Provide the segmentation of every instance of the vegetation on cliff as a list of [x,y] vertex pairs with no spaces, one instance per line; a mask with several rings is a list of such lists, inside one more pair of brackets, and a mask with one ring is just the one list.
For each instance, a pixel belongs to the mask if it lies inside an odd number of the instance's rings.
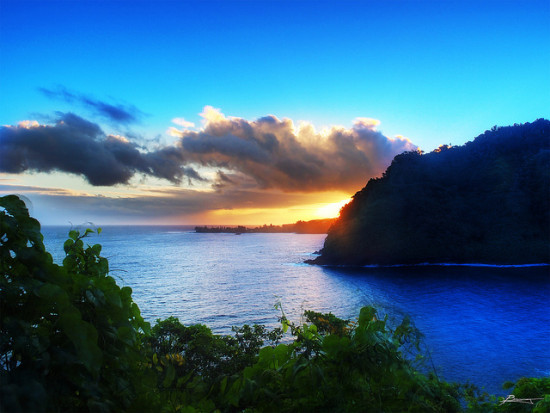
[[[370,307],[363,308],[355,321],[340,319],[331,314],[305,312],[306,323],[297,326],[287,320],[281,307],[281,328],[270,332],[261,326],[233,328],[234,336],[216,336],[204,325],[183,326],[175,317],[160,321],[152,328],[144,321],[128,287],[120,288],[109,274],[108,260],[101,256],[100,244],[84,246],[87,232],[71,231],[64,247],[66,255],[62,265],[55,264],[44,246],[39,222],[30,217],[23,202],[13,195],[0,198],[0,411],[67,412],[153,411],[164,412],[316,412],[321,411],[356,412],[452,412],[464,410],[517,412],[527,411],[524,404],[512,403],[498,405],[495,398],[487,400],[472,387],[446,383],[432,374],[423,375],[417,367],[423,358],[419,351],[419,334],[407,319],[393,328]],[[531,379],[518,380],[512,394],[535,403],[533,412],[545,412],[550,410],[550,378]],[[279,343],[286,330],[292,334],[292,340]]]
[[320,256],[313,262],[323,264],[346,264],[350,265],[436,263],[443,262],[505,264],[550,263],[550,120],[539,119],[534,122],[506,127],[495,127],[462,146],[444,145],[430,153],[406,152],[396,156],[382,177],[370,180],[364,188],[355,194],[352,201],[341,210],[340,217],[330,229]]

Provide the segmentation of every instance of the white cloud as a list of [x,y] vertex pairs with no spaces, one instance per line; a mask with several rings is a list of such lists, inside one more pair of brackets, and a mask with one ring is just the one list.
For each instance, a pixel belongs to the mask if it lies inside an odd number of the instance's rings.
[[35,120],[23,120],[25,121],[21,121],[18,123],[18,127],[27,129],[36,128],[40,126],[39,122]]
[[206,105],[201,115],[203,119],[203,128],[199,131],[181,131],[179,144],[184,158],[189,161],[238,173],[254,180],[260,188],[274,188],[292,192],[305,192],[335,190],[358,190],[371,178],[382,173],[390,163],[394,156],[402,152],[417,149],[408,139],[400,137],[388,138],[376,129],[380,121],[368,118],[356,118],[352,128],[336,126],[317,132],[312,124],[300,121],[297,128],[290,119],[282,119],[269,115],[252,121],[236,117],[227,117],[218,109]]
[[226,120],[225,116],[221,113],[221,110],[208,105],[204,107],[203,112],[200,113],[200,116],[203,117],[203,122],[220,122]]
[[172,123],[173,123],[180,126],[184,128],[191,128],[195,126],[196,125],[192,122],[187,121],[183,118],[180,117],[172,119]]

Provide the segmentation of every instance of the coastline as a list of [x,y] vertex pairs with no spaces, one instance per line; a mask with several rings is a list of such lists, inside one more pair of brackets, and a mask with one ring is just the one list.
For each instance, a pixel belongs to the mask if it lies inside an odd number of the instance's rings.
[[406,264],[367,264],[363,265],[343,264],[324,264],[316,263],[315,260],[306,260],[305,263],[318,266],[332,268],[392,268],[415,267],[428,267],[426,266],[435,267],[471,267],[494,268],[522,268],[545,267],[550,267],[550,263],[540,263],[518,264],[497,264],[475,263],[428,263]]

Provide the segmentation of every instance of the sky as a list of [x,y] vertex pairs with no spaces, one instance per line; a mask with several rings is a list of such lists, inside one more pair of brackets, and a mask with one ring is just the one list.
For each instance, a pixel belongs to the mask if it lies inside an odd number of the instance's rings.
[[305,1],[52,1],[0,0],[0,195],[15,193],[25,198],[33,215],[44,224],[124,224],[249,225],[278,224],[335,216],[342,205],[371,178],[380,176],[396,154],[411,150],[430,151],[443,144],[461,145],[494,126],[530,122],[550,114],[550,1],[463,0]]

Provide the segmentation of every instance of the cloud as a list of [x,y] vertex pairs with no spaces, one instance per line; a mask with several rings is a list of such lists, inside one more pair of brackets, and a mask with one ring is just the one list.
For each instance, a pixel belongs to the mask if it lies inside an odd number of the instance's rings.
[[26,120],[18,123],[18,125],[19,127],[28,129],[39,126],[39,125],[38,121],[34,120]]
[[[171,122],[182,127],[185,129],[194,127],[196,125],[192,122],[187,121],[183,118],[174,118]],[[172,126],[171,126],[167,129],[166,133],[171,136],[180,136],[183,131]]]
[[96,114],[114,123],[128,124],[137,122],[144,114],[138,109],[132,106],[114,105],[98,100],[83,94],[77,94],[62,87],[60,87],[56,90],[52,90],[44,88],[39,88],[39,91],[49,98],[53,99],[62,100],[72,104],[77,103],[91,110]]
[[183,118],[175,118],[171,121],[175,124],[183,127],[186,128],[194,127],[196,125],[192,122],[187,121]]
[[[278,118],[271,115],[252,121],[234,117],[226,117],[217,109],[207,106],[202,113],[204,127],[199,131],[179,131],[179,145],[186,160],[230,171],[253,179],[260,188],[272,188],[290,191],[356,190],[364,185],[369,178],[380,174],[387,168],[394,156],[402,152],[417,149],[409,140],[400,136],[390,139],[377,130],[378,121],[366,118],[356,118],[352,128],[334,127],[318,133],[311,124],[303,123],[297,128],[291,120]],[[231,185],[230,181],[219,175],[216,183],[217,187]]]
[[84,176],[90,184],[97,186],[108,186],[118,184],[127,184],[134,174],[139,173],[165,179],[178,184],[183,177],[199,180],[203,179],[193,168],[181,166],[184,162],[182,151],[172,147],[147,152],[141,151],[139,147],[125,138],[115,135],[106,135],[98,125],[71,113],[60,114],[55,125],[41,125],[34,121],[24,121],[15,126],[0,126],[0,172],[17,173],[28,171],[46,172],[61,171]]
[[[378,121],[366,118],[357,118],[350,129],[337,125],[319,132],[310,124],[302,121],[297,127],[290,119],[280,119],[270,115],[251,121],[236,117],[227,117],[218,109],[206,105],[202,113],[203,124],[200,130],[170,128],[169,133],[179,138],[175,144],[148,149],[137,145],[135,139],[117,135],[108,135],[96,124],[71,113],[59,113],[54,125],[42,125],[35,121],[24,121],[15,126],[0,127],[0,172],[19,173],[30,171],[46,172],[61,171],[84,176],[93,186],[127,184],[136,173],[163,179],[179,185],[184,177],[190,181],[207,181],[197,172],[204,166],[215,170],[205,171],[215,176],[209,181],[215,191],[269,189],[290,192],[355,191],[364,186],[369,178],[380,175],[387,167],[395,155],[417,148],[408,139],[401,136],[390,138],[377,131]],[[183,127],[191,124],[180,117],[173,121]]]

